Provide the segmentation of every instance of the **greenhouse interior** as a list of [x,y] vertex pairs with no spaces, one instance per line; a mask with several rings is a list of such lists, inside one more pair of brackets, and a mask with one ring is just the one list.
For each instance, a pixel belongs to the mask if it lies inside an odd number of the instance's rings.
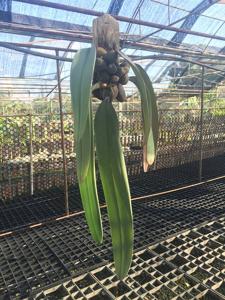
[[32,300],[51,299],[77,300],[88,299],[178,300],[199,299],[216,300],[225,299],[225,0],[219,0],[56,0],[0,0],[0,264],[0,300],[28,299]]

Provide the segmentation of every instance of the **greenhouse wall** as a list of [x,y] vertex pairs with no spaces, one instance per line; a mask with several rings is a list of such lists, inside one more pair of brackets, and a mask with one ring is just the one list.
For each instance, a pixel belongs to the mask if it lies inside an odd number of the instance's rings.
[[[34,114],[22,115],[0,116],[0,159],[1,163],[0,176],[0,195],[2,199],[8,200],[19,195],[26,195],[31,193],[54,188],[63,189],[63,163],[61,146],[60,123],[59,114]],[[199,160],[202,153],[203,163],[202,176],[207,177],[206,171],[209,163],[207,159],[223,154],[225,147],[225,113],[216,114],[214,109],[208,109],[203,111],[202,144],[200,142],[200,109],[165,109],[159,111],[160,129],[156,161],[149,171],[149,176],[159,169],[162,177],[162,187],[168,187],[175,182],[188,183],[198,181],[199,175]],[[142,146],[143,140],[141,114],[141,110],[118,110],[120,124],[122,145],[124,150],[128,172],[130,179],[143,173],[142,168]],[[73,121],[71,113],[65,113],[64,118],[64,128],[68,175],[68,183],[70,187],[76,185],[76,174],[75,170],[76,160],[73,132]],[[219,168],[216,175],[219,176],[221,168]]]

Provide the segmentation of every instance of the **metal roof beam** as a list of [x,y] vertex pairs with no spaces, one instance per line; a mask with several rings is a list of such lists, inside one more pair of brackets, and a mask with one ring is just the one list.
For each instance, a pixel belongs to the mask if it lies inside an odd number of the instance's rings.
[[114,15],[118,15],[122,6],[124,2],[124,0],[111,0],[107,13]]
[[[202,0],[192,11],[191,10],[189,15],[185,17],[185,21],[183,23],[180,28],[186,29],[190,30],[196,22],[201,14],[206,10],[212,5],[218,2],[218,0]],[[186,33],[181,32],[177,32],[168,44],[170,46],[176,46],[180,45],[187,35]],[[173,66],[169,66],[164,70],[163,74],[167,74],[168,70]],[[188,67],[187,67],[185,68],[184,69],[183,74],[187,71]],[[162,75],[162,73],[158,79],[162,80],[163,76]],[[146,66],[149,68],[152,64],[153,62]],[[157,76],[160,74],[156,75]]]
[[[15,46],[9,45],[3,44],[5,43],[0,42],[0,46],[14,50],[20,52],[30,54],[36,56],[44,57],[46,58],[53,59],[61,61],[65,61],[72,62],[72,59],[67,58],[54,55],[46,54],[30,50]],[[219,69],[209,65],[187,59],[181,58],[178,57],[176,60],[181,61],[188,62],[196,65],[203,66],[210,69],[220,72],[223,72],[223,70]],[[164,57],[163,58],[164,60]]]
[[11,11],[12,1],[13,0],[1,0],[0,3],[0,10],[1,10],[9,12]]
[[[26,68],[27,63],[28,55],[27,53],[24,53],[22,61],[20,70],[19,75],[19,77],[24,78],[25,74]],[[29,42],[33,42],[35,38],[34,37],[30,37],[30,38]]]
[[[181,28],[190,29],[192,28],[195,23],[198,19],[200,14],[204,12],[206,10],[212,5],[218,2],[218,0],[203,0],[200,4],[191,11],[190,15],[187,16],[181,27]],[[183,33],[176,33],[169,43],[167,44],[170,45],[170,46],[175,44],[177,47],[177,45],[182,43],[182,42],[185,38],[187,34]],[[188,70],[188,64],[184,69],[181,75],[183,76]],[[174,82],[177,84],[179,84],[180,79],[178,79]],[[169,68],[170,67],[166,68],[169,69]]]
[[[11,22],[11,12],[12,4],[12,0],[1,0],[0,3],[0,11],[4,12],[6,19],[7,22]],[[0,21],[1,19],[1,14],[0,16]]]
[[[146,26],[147,27],[157,28],[161,29],[175,32],[179,32],[196,36],[198,36],[215,39],[217,40],[221,40],[225,41],[225,37],[216,35],[208,34],[203,32],[193,31],[187,29],[174,27],[172,26],[164,25],[152,22],[131,18],[124,16],[115,16],[115,18],[119,21],[129,23]],[[74,12],[87,15],[96,16],[101,16],[105,13],[103,12],[97,11],[89,9],[86,9],[78,7],[57,3],[50,2],[43,0],[32,0],[32,2],[29,1],[31,0],[13,0],[15,1],[25,3],[32,5],[37,5],[45,7],[53,8],[67,11]],[[215,0],[210,0],[214,2]],[[207,1],[209,0],[204,0]]]
[[[54,20],[42,18],[31,16],[20,14],[15,13],[11,13],[11,22],[19,24],[25,24],[35,26],[39,26],[37,27],[44,28],[62,29],[77,31],[81,31],[90,32],[91,28],[88,26],[76,24],[65,22]],[[1,6],[0,9],[0,20],[4,22],[8,22],[8,12],[1,10]]]
[[[58,47],[43,45],[39,45],[28,42],[22,43],[24,42],[4,42],[4,44],[12,45],[20,47],[33,48],[45,50],[56,51],[56,50],[66,52],[64,51],[69,52],[75,53],[79,50],[67,48],[62,47]],[[0,42],[2,42],[1,40]]]
[[[53,39],[62,39],[72,41],[79,41],[85,43],[92,43],[92,34],[83,34],[75,33],[68,31],[64,31],[49,29],[34,28],[33,26],[0,22],[0,29],[2,32],[15,33],[22,35],[27,35],[47,37]],[[220,59],[225,60],[225,55],[219,55],[210,53],[206,54],[199,51],[190,50],[172,47],[157,45],[156,44],[139,42],[120,40],[126,48],[135,49],[142,49],[144,50],[170,54],[183,55],[193,56],[198,58],[202,57],[214,59]],[[7,46],[7,45],[12,46],[12,43],[1,42],[0,41],[0,45]]]
[[[192,28],[195,23],[198,19],[200,15],[212,5],[218,2],[218,0],[204,0],[196,6],[185,19],[185,20],[180,28],[188,30]],[[170,45],[175,44],[179,44],[183,41],[187,34],[188,33],[180,32],[178,33],[176,33],[169,43]]]

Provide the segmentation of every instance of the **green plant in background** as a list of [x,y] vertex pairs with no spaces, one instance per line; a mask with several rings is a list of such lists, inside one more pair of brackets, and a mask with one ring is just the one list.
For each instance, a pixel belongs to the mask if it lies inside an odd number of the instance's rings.
[[[223,97],[217,95],[217,91],[215,90],[211,90],[209,91],[204,93],[204,113],[207,113],[208,115],[215,116],[223,116],[225,115],[225,111],[224,98],[221,98]],[[194,112],[198,114],[199,113],[194,111],[197,109],[198,111],[200,108],[200,104],[201,100],[200,96],[191,96],[193,97],[188,97],[185,99],[181,100],[179,107],[181,109],[193,109],[192,114],[194,114]]]
[[[77,165],[77,174],[81,197],[89,229],[95,241],[100,243],[103,238],[101,217],[96,184],[95,165],[94,131],[99,170],[108,212],[111,232],[113,252],[116,272],[119,278],[123,279],[127,274],[132,260],[133,244],[133,221],[130,192],[125,162],[120,141],[119,124],[116,112],[112,104],[113,100],[126,101],[126,95],[123,87],[129,80],[128,73],[131,66],[136,76],[132,79],[136,84],[140,92],[143,118],[144,142],[143,160],[144,172],[154,162],[158,132],[158,118],[156,100],[151,82],[143,68],[133,63],[119,51],[119,36],[118,23],[111,16],[105,15],[94,21],[94,36],[95,44],[90,48],[80,50],[75,56],[72,64],[70,82],[71,86],[72,106],[74,114],[74,125]],[[93,124],[91,94],[102,101],[96,112],[93,133]]]

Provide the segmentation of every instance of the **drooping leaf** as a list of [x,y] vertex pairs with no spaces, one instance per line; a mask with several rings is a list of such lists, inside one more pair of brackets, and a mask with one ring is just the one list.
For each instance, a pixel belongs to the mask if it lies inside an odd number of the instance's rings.
[[[101,218],[96,184],[95,163],[94,145],[93,136],[93,125],[91,103],[90,104],[90,114],[88,117],[88,122],[90,123],[90,127],[88,126],[86,127],[90,128],[91,145],[90,160],[87,176],[79,183],[80,192],[83,206],[84,208],[85,214],[90,231],[93,237],[96,242],[101,243],[103,238],[103,234]],[[81,145],[81,148],[84,148],[86,144],[86,139],[84,135],[78,143]]]
[[144,134],[143,157],[143,167],[145,172],[147,171],[149,166],[154,162],[155,158],[157,145],[159,124],[158,123],[158,114],[157,110],[156,97],[153,89],[152,84],[147,74],[143,68],[139,65],[134,63],[126,56],[123,53],[119,52],[123,58],[127,60],[131,66],[135,76],[134,78],[130,78],[132,82],[136,85],[140,93],[141,99],[142,110],[143,120]]
[[76,108],[75,113],[75,117],[77,121],[76,131],[75,131],[78,137],[82,137],[84,133],[85,127],[89,112],[89,104],[91,91],[96,54],[96,49],[93,45],[91,48],[82,49],[75,54],[72,64],[71,69],[71,86],[72,102],[73,108]]
[[152,112],[152,131],[154,140],[155,148],[155,149],[157,148],[157,144],[159,131],[159,126],[158,113],[156,96],[153,88],[152,83],[149,77],[144,69],[139,65],[136,66],[138,66],[144,80],[147,88],[148,98],[150,102],[150,108]]
[[91,143],[90,134],[90,130],[87,125],[91,126],[88,122],[89,110],[89,106],[92,83],[94,67],[95,64],[96,50],[94,46],[90,48],[82,49],[75,54],[72,64],[71,68],[70,83],[71,90],[72,108],[74,113],[75,129],[75,139],[77,144],[79,144],[80,139],[83,138],[87,141],[77,146],[77,174],[80,181],[82,181],[87,175],[88,170],[90,161]]
[[[153,112],[152,108],[151,103],[152,96],[150,92],[146,82],[145,77],[143,77],[142,69],[139,65],[135,64],[132,67],[132,68],[136,76],[135,75],[135,80],[131,79],[135,84],[138,88],[140,93],[141,99],[144,128],[144,134],[143,157],[143,167],[145,172],[147,172],[150,165],[154,162],[156,150],[156,146],[153,133]],[[157,143],[157,138],[156,141]]]
[[71,76],[70,81],[71,89],[72,107],[74,115],[74,125],[76,154],[77,166],[76,166],[81,197],[84,210],[89,229],[95,241],[99,243],[102,241],[102,226],[97,189],[96,185],[95,162],[93,136],[93,128],[92,109],[90,97],[95,59],[95,47],[80,50],[75,56],[71,69]]
[[125,162],[124,159],[120,142],[118,119],[115,111],[111,103],[103,101],[100,105],[96,113],[95,120],[95,130],[96,148],[98,160],[100,175],[103,187],[109,217],[115,266],[116,272],[119,278],[123,279],[127,274],[131,263],[133,247],[133,221],[131,204],[129,186]]

